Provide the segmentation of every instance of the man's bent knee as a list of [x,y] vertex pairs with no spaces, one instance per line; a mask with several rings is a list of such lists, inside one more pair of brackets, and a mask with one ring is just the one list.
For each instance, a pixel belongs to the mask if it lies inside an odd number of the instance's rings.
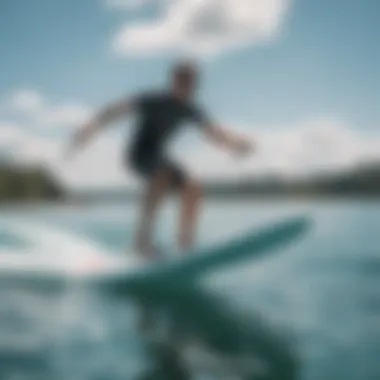
[[202,196],[202,189],[200,184],[196,181],[192,179],[193,180],[190,180],[186,181],[183,187],[183,192],[186,197],[190,197],[191,199],[195,201],[200,199]]

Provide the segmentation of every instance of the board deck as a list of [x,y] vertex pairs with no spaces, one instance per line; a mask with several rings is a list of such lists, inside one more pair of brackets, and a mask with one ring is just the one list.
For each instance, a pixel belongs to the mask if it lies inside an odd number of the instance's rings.
[[120,269],[94,276],[93,280],[101,286],[117,293],[125,293],[126,296],[135,294],[139,291],[154,289],[158,286],[172,286],[173,282],[178,283],[191,281],[210,271],[235,264],[244,260],[257,260],[278,252],[287,245],[297,240],[307,231],[310,225],[310,218],[303,216],[288,218],[258,229],[250,230],[235,238],[207,247],[199,248],[191,252],[187,252],[177,258],[141,266],[132,273],[128,270]]

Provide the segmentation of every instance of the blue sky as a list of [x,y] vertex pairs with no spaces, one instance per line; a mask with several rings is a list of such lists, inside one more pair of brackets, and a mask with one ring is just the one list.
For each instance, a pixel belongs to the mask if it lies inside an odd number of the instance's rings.
[[[25,107],[15,107],[10,113],[9,104],[14,103],[18,93],[38,94],[44,104],[44,113],[54,108],[59,114],[65,113],[68,107],[87,110],[84,114],[111,100],[147,87],[155,87],[165,83],[167,67],[178,53],[178,45],[187,43],[202,59],[204,83],[200,95],[206,107],[216,120],[239,125],[247,132],[286,133],[286,138],[298,138],[294,130],[306,130],[299,125],[321,123],[325,136],[330,127],[351,135],[351,140],[376,139],[379,133],[380,109],[377,103],[380,98],[380,50],[378,41],[380,36],[380,3],[375,0],[267,0],[273,7],[263,11],[259,0],[252,0],[247,11],[252,12],[251,26],[257,21],[257,33],[244,35],[244,44],[236,43],[239,24],[226,21],[218,24],[218,33],[225,33],[224,39],[209,44],[219,45],[216,54],[209,56],[199,52],[198,40],[204,37],[199,28],[191,38],[184,35],[178,40],[160,44],[132,31],[149,23],[163,32],[163,40],[168,37],[166,24],[171,17],[169,0],[134,1],[130,0],[2,0],[0,4],[0,42],[1,52],[0,69],[3,74],[0,83],[0,125],[11,125],[19,131],[26,131],[34,140],[45,137],[59,139],[66,135],[73,125],[64,126],[64,116],[55,128],[41,128],[25,114]],[[224,6],[228,10],[228,0],[203,0],[204,5],[210,2],[211,15],[205,21],[212,23],[214,17]],[[200,24],[196,17],[184,15],[183,22],[198,28]],[[184,11],[187,0],[177,0],[178,15]],[[231,37],[230,43],[223,46],[223,41]],[[74,122],[76,117],[68,117],[67,121]],[[362,145],[359,150],[367,149]]]

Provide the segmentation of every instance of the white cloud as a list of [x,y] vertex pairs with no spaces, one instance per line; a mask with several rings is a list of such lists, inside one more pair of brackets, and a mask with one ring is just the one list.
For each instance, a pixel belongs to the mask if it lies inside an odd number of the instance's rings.
[[187,167],[203,178],[229,178],[234,179],[247,176],[269,176],[274,175],[288,178],[295,177],[303,177],[323,173],[334,172],[351,168],[361,162],[367,162],[373,160],[380,160],[380,136],[370,138],[353,131],[338,121],[326,119],[319,119],[309,122],[301,123],[295,126],[255,128],[255,132],[250,133],[251,137],[257,142],[257,153],[247,160],[235,160],[231,157],[205,145],[191,150],[184,155],[181,147],[177,146],[174,152],[179,160]]
[[49,103],[38,91],[27,89],[21,89],[14,92],[9,98],[4,108],[12,115],[12,117],[25,123],[32,128],[41,129],[64,128],[76,126],[81,123],[89,117],[91,111],[89,107],[82,104],[65,103],[57,105]]
[[[115,36],[113,46],[119,54],[148,54],[166,52],[178,52],[209,56],[246,45],[265,43],[277,37],[290,4],[291,0],[157,0],[153,0],[149,3],[161,4],[162,13],[154,20],[138,22],[134,24],[126,24]],[[148,1],[110,0],[115,5],[135,6],[148,3]]]
[[0,120],[0,149],[4,147],[4,148],[17,145],[21,142],[24,136],[24,135],[22,131],[16,124],[12,123],[2,122]]
[[90,113],[89,108],[84,106],[72,104],[63,105],[54,107],[46,107],[38,116],[37,114],[36,123],[44,127],[70,127],[77,126],[89,117]]
[[106,5],[113,8],[120,8],[131,9],[138,8],[150,2],[152,2],[152,0],[106,0]]
[[56,139],[50,139],[42,137],[39,137],[21,126],[17,124],[0,122],[0,152],[3,158],[7,158],[13,162],[27,164],[44,163],[48,162],[57,155],[59,143]]
[[22,90],[16,91],[11,97],[9,104],[11,108],[17,110],[21,112],[30,112],[34,113],[40,111],[43,107],[44,101],[41,95],[37,92],[33,90],[23,89]]

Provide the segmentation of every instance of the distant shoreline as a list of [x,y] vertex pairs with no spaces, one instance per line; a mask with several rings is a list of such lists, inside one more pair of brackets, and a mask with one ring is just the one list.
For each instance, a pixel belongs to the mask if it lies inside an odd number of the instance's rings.
[[[243,200],[253,200],[251,201],[262,200],[267,201],[274,200],[301,200],[299,201],[308,200],[340,200],[338,199],[346,200],[350,199],[355,200],[380,200],[380,194],[316,194],[298,194],[294,193],[292,194],[218,194],[205,194],[203,199],[210,200],[230,200],[234,201]],[[73,202],[65,202],[69,204],[85,204],[99,202],[137,201],[141,199],[141,195],[136,194],[126,195],[109,196],[101,195],[98,196],[94,195],[89,197],[81,196]]]
[[[247,178],[238,182],[222,181],[204,182],[202,186],[205,199],[230,201],[247,200],[300,200],[375,200],[380,199],[380,163],[371,163],[354,168],[349,171],[332,174],[326,174],[304,179],[286,180],[274,176],[270,178],[262,179]],[[44,168],[25,168],[21,166],[2,164],[0,170],[0,208],[31,207],[38,205],[53,205],[84,206],[98,202],[117,202],[136,201],[140,199],[141,195],[138,190],[125,188],[84,189],[80,191],[71,191],[62,186],[52,174]]]
[[69,196],[64,187],[51,172],[42,166],[27,166],[10,162],[0,162],[0,206],[9,205],[21,204],[25,206],[35,204],[33,203],[46,201],[53,202],[61,202]]
[[[231,202],[235,203],[244,202],[259,202],[268,203],[273,202],[277,203],[292,202],[298,202],[302,203],[313,202],[346,202],[348,201],[365,203],[380,202],[380,195],[372,196],[357,196],[352,195],[348,196],[332,195],[304,196],[294,195],[268,196],[256,196],[248,194],[244,196],[214,196],[206,195],[204,199],[205,203],[210,202],[221,202],[226,203]],[[113,198],[90,199],[75,200],[47,201],[41,200],[30,202],[0,202],[0,211],[25,211],[46,208],[69,208],[78,209],[90,207],[103,204],[118,204],[122,203],[129,204],[138,202],[141,197],[137,196],[122,198],[123,197]]]
[[[206,182],[202,184],[204,196],[208,199],[222,199],[226,200],[249,199],[324,199],[380,199],[380,163],[373,163],[362,165],[345,172],[325,174],[304,179],[285,180],[274,176],[270,178],[262,179],[247,178],[237,182],[222,181]],[[113,200],[125,200],[130,199],[135,200],[139,198],[137,191],[129,189],[104,189],[101,191],[84,191],[72,195],[79,200],[100,200],[104,199]]]

